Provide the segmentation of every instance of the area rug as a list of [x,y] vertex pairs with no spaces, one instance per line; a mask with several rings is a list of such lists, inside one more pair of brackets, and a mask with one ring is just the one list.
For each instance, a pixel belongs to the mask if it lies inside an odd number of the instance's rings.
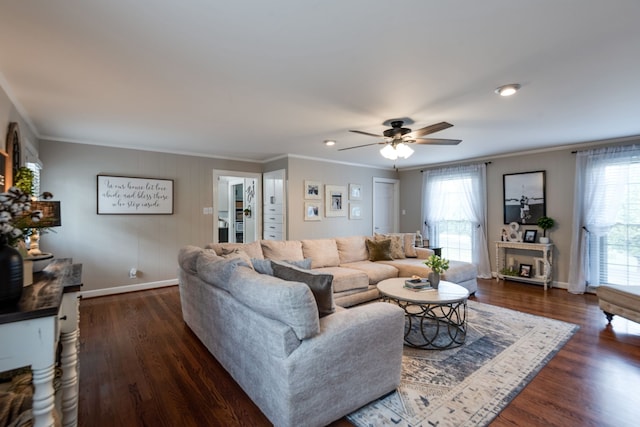
[[373,402],[348,416],[350,422],[359,427],[397,426],[414,427],[476,426],[489,424],[510,401],[522,390],[578,329],[577,325],[476,302],[469,300],[467,337],[464,345],[450,350],[417,350],[405,346],[401,384],[397,391]]

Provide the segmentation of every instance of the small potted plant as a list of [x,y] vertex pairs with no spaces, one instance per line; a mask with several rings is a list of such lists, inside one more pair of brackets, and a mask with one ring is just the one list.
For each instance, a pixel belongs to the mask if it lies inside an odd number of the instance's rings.
[[537,226],[541,228],[543,231],[543,237],[540,237],[539,241],[543,244],[547,244],[549,243],[549,239],[546,235],[546,231],[551,228],[555,225],[555,221],[551,218],[547,216],[541,216],[537,221]]
[[439,256],[434,254],[429,257],[424,263],[428,267],[432,270],[428,277],[430,283],[433,288],[437,289],[440,279],[440,275],[449,268],[449,260],[444,259]]

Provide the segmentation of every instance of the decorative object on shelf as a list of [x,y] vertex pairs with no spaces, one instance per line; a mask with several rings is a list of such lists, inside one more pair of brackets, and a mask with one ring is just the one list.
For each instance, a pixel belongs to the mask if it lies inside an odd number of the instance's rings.
[[509,242],[522,242],[522,233],[519,229],[520,225],[516,222],[511,222],[509,225],[508,233],[507,237]]
[[512,270],[516,270],[518,265],[517,264],[514,257],[509,257],[508,261],[508,265],[507,267]]
[[[11,187],[8,191],[0,194],[0,304],[4,305],[16,303],[20,298],[22,293],[24,268],[22,255],[14,246],[23,239],[24,235],[30,233],[31,229],[43,216],[42,211],[33,209],[29,194],[17,187]],[[52,193],[44,193],[43,197],[50,198]]]
[[537,171],[524,173],[508,174],[503,175],[504,219],[505,224],[516,222],[520,224],[535,224],[539,217],[546,216],[545,171]]
[[501,235],[500,240],[504,242],[508,242],[509,240],[509,232],[508,228],[503,227],[501,230]]
[[517,270],[507,267],[500,269],[500,274],[507,276],[518,276],[519,274],[518,270]]
[[541,216],[537,221],[537,226],[541,228],[543,231],[543,235],[540,239],[540,243],[544,244],[548,244],[549,243],[549,239],[546,235],[546,231],[551,228],[555,226],[555,222],[552,218],[545,216]]
[[537,230],[526,230],[524,234],[524,242],[527,243],[535,243],[536,241]]
[[545,262],[544,258],[539,257],[535,257],[533,258],[534,264],[534,272],[535,276],[533,276],[537,279],[545,279]]
[[308,180],[304,180],[304,199],[311,200],[322,200],[321,187],[321,182],[314,181]]
[[434,289],[437,289],[440,281],[440,275],[449,268],[449,260],[444,259],[437,255],[432,255],[423,263],[432,270],[428,275],[428,279]]
[[22,295],[23,285],[23,259],[19,251],[15,248],[8,245],[8,240],[4,233],[0,235],[0,307],[10,305],[17,303]]
[[521,277],[530,278],[531,276],[532,265],[528,264],[520,264],[519,271],[519,276]]
[[325,185],[325,217],[335,217],[346,216],[346,186],[329,185]]
[[349,184],[349,199],[351,200],[355,200],[357,201],[362,200],[362,185],[360,184]]

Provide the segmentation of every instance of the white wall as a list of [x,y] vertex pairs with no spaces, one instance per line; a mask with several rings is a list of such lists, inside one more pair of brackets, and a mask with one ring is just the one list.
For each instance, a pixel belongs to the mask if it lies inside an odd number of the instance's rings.
[[[288,164],[287,184],[288,194],[287,214],[289,228],[288,233],[289,239],[306,239],[329,237],[361,235],[372,235],[372,201],[373,177],[397,178],[396,171],[389,169],[380,169],[325,162],[290,156]],[[324,217],[324,185],[338,185],[348,187],[349,183],[362,184],[362,201],[357,202],[363,207],[362,220],[350,220],[348,214],[349,199],[344,201],[347,210],[347,217]],[[323,212],[321,221],[304,221],[304,180],[309,180],[321,182],[323,186]]]
[[[87,145],[48,141],[40,141],[40,157],[44,163],[42,189],[53,193],[61,203],[62,226],[41,238],[42,251],[54,253],[56,257],[72,257],[75,261],[83,264],[84,291],[170,280],[177,277],[177,254],[180,247],[187,245],[203,246],[213,240],[213,215],[203,215],[203,207],[216,207],[212,202],[213,187],[212,169],[219,169],[261,173],[261,164]],[[98,174],[107,174],[168,179],[174,179],[174,215],[96,215],[96,183]],[[137,279],[129,279],[128,272],[131,267],[137,267],[140,273]]]

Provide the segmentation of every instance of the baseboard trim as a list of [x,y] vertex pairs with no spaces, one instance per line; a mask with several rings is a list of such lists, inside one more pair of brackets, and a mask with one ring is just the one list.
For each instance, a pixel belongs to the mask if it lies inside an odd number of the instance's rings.
[[96,290],[84,291],[81,292],[81,298],[91,298],[125,293],[146,290],[159,288],[178,285],[178,278],[153,282],[143,283],[132,285],[119,286],[111,288],[105,288]]

